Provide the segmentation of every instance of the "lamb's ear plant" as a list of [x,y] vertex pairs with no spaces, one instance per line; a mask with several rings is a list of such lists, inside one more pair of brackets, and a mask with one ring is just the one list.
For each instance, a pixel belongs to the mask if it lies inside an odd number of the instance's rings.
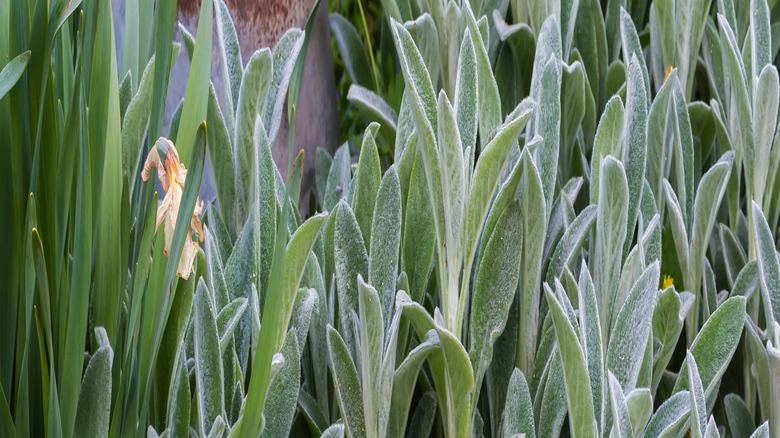
[[[431,66],[426,64],[407,29],[394,22],[393,29],[407,79],[418,87],[418,93],[408,94],[414,122],[400,119],[399,123],[411,123],[418,129],[404,149],[399,167],[401,192],[407,206],[403,248],[413,248],[426,226],[420,220],[432,216],[433,229],[438,237],[438,284],[445,290],[442,315],[436,321],[411,323],[421,336],[434,326],[452,342],[463,354],[438,363],[435,380],[438,386],[449,385],[451,373],[459,369],[476,369],[476,380],[481,382],[489,362],[491,346],[504,323],[518,279],[522,235],[519,226],[519,206],[505,203],[489,215],[489,198],[496,189],[500,172],[516,139],[529,117],[533,105],[530,101],[522,104],[497,131],[493,132],[491,115],[486,119],[474,113],[477,103],[477,84],[466,80],[458,81],[458,99],[454,108],[443,90],[436,99],[430,75]],[[350,183],[342,177],[340,187],[351,187],[344,195],[354,203],[354,210],[344,203],[339,204],[334,230],[335,272],[339,296],[339,314],[346,344],[353,355],[358,354],[355,318],[350,315],[357,303],[356,275],[371,269],[376,258],[374,236],[366,232],[368,222],[360,211],[374,195],[378,163],[376,158],[365,160],[377,147],[372,143],[377,128],[369,128],[366,133],[354,183]],[[485,222],[497,228],[482,238],[484,251],[490,251],[490,259],[508,250],[518,256],[499,268],[492,266],[477,270],[475,303],[492,301],[485,293],[498,292],[505,306],[492,322],[487,308],[472,313],[472,362],[468,361],[458,339],[468,333],[464,321],[471,292],[469,277],[477,253],[478,233]],[[455,389],[439,391],[439,404],[449,419],[448,434],[453,436],[469,430],[476,405],[472,385],[461,382]],[[487,61],[483,39],[472,40],[473,31],[479,33],[474,20],[462,41],[463,50],[458,63],[459,75],[481,70],[479,58]],[[471,171],[478,123],[487,123],[482,140],[486,145],[472,175]],[[416,182],[427,180],[423,197],[433,199],[432,212],[419,211]],[[336,154],[329,173],[328,184],[338,173],[333,173],[342,155]],[[415,272],[414,284],[425,283],[427,272]],[[496,233],[495,244],[489,243],[491,233]],[[385,277],[394,280],[395,274],[390,272]],[[325,201],[330,195],[330,189],[326,188]],[[491,74],[483,80],[493,80]],[[501,280],[504,272],[510,276]]]
[[27,51],[20,54],[6,64],[0,72],[0,99],[6,95],[10,89],[12,89],[24,72],[30,59],[31,55],[31,51]]
[[[710,105],[721,150],[735,150],[735,169],[729,181],[728,194],[730,228],[736,232],[740,207],[739,200],[743,173],[745,191],[749,201],[756,201],[765,213],[771,226],[777,227],[778,209],[775,193],[778,155],[775,151],[778,101],[778,80],[777,69],[771,62],[778,50],[771,45],[769,8],[765,1],[750,1],[740,5],[739,9],[749,9],[749,19],[745,27],[735,30],[735,23],[731,18],[734,11],[720,11],[715,21],[709,20],[705,39],[711,50],[719,49],[718,53],[705,58],[710,84]],[[755,242],[750,231],[748,237],[747,254],[750,260],[755,260]],[[747,225],[751,231],[753,226],[752,209],[746,207]],[[713,70],[714,56],[723,62],[718,71]],[[744,47],[740,48],[739,36],[744,34]]]
[[667,70],[670,66],[677,68],[680,83],[686,100],[691,100],[693,92],[694,78],[698,56],[702,39],[704,35],[710,8],[712,1],[708,0],[703,0],[688,2],[680,2],[665,0],[657,0],[652,2],[649,21],[650,37],[654,48],[651,58],[651,70],[653,81],[657,91],[665,82]]
[[[369,20],[355,26],[334,12],[329,20],[352,85],[345,97],[360,113],[339,150],[316,152],[315,177],[317,212],[304,219],[296,212],[305,164],[290,135],[287,166],[276,167],[271,150],[285,118],[294,133],[299,89],[314,13],[303,30],[289,29],[272,48],[257,49],[244,66],[235,26],[225,0],[202,0],[195,37],[179,25],[184,50],[173,40],[176,2],[127,1],[122,61],[116,55],[111,4],[108,0],[34,2],[11,0],[0,8],[0,181],[0,230],[0,287],[6,299],[0,319],[7,340],[0,349],[0,436],[151,436],[498,437],[621,436],[768,437],[780,434],[780,255],[777,250],[780,81],[775,64],[778,46],[772,38],[778,6],[766,1],[543,2],[539,1],[382,0],[380,44],[360,40]],[[162,124],[171,66],[181,51],[192,61],[185,94],[166,129]],[[208,150],[217,199],[198,199]],[[212,42],[217,47],[219,88],[210,83]],[[358,142],[351,130],[365,128]]]

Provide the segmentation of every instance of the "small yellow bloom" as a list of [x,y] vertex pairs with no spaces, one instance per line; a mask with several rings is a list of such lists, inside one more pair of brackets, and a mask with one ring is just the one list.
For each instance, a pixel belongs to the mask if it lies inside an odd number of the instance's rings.
[[674,67],[674,66],[670,64],[666,67],[663,79],[663,82],[665,82],[671,72]]
[[[181,162],[174,144],[168,139],[161,137],[149,153],[145,162],[141,177],[144,182],[148,181],[151,168],[157,168],[158,178],[166,194],[158,209],[155,229],[156,231],[161,223],[165,222],[164,235],[164,255],[169,255],[179,208],[186,178],[187,169]],[[186,280],[193,269],[193,263],[198,247],[198,242],[203,242],[204,238],[202,223],[199,218],[203,210],[203,203],[197,198],[190,225],[191,229],[197,234],[199,241],[192,241],[192,232],[187,232],[182,252],[177,269],[177,275]],[[162,151],[157,146],[168,147],[163,160],[160,156]]]
[[666,289],[672,286],[674,281],[672,277],[668,275],[664,275],[663,279],[662,288],[662,289]]

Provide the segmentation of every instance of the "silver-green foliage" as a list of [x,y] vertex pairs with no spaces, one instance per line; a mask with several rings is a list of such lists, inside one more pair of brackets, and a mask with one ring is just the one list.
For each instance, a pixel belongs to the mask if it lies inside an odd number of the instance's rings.
[[[295,434],[330,437],[633,436],[759,437],[780,435],[780,257],[777,251],[780,183],[779,78],[776,68],[778,5],[768,1],[474,0],[384,0],[384,56],[406,86],[397,108],[386,99],[357,28],[336,12],[328,20],[351,84],[347,99],[369,123],[359,144],[316,153],[315,181],[320,213],[301,219],[296,210],[305,165],[302,154],[279,170],[270,151],[287,116],[293,116],[309,27],[286,31],[273,49],[259,49],[243,64],[235,25],[224,0],[202,0],[197,36],[180,27],[191,68],[186,93],[169,129],[188,171],[172,236],[154,226],[158,208],[152,183],[138,183],[145,143],[159,151],[168,71],[181,46],[171,43],[176,3],[128,0],[121,84],[109,2],[15,1],[0,4],[0,56],[0,127],[4,217],[1,288],[11,297],[0,318],[8,342],[0,350],[0,435],[95,436],[284,436]],[[203,238],[188,280],[175,276],[209,150],[218,201],[205,208]],[[213,23],[216,28],[221,96],[209,81]]]

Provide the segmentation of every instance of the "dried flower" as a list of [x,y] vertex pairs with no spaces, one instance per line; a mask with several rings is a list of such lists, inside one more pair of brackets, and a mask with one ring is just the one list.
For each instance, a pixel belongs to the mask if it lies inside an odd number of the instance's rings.
[[[164,254],[169,257],[179,206],[183,192],[187,172],[186,168],[181,162],[174,144],[168,139],[161,137],[147,156],[142,173],[142,181],[147,182],[151,168],[157,168],[158,178],[167,194],[158,208],[155,231],[161,223],[165,222],[164,235]],[[193,263],[198,247],[198,242],[203,242],[204,238],[202,223],[199,218],[203,208],[203,203],[197,198],[190,224],[191,230],[197,234],[199,240],[193,241],[191,232],[187,233],[177,269],[177,275],[186,280],[193,269]],[[164,159],[159,155],[164,153]]]

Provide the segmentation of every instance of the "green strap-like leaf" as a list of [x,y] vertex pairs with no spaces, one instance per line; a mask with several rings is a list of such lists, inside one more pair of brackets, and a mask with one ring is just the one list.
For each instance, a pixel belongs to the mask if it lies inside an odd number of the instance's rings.
[[[757,77],[767,65],[772,63],[773,54],[772,45],[770,9],[767,1],[760,0],[750,0],[750,7],[749,22],[751,63],[750,70],[752,73],[749,83],[755,84],[753,76]],[[761,95],[756,94],[757,97]]]
[[630,392],[626,398],[627,408],[632,427],[633,436],[641,436],[653,412],[653,399],[650,390],[646,388],[638,388]]
[[372,221],[372,241],[369,253],[368,282],[376,288],[381,305],[385,333],[388,333],[392,316],[401,245],[402,214],[400,184],[395,166],[391,166],[385,173],[378,188]]
[[166,102],[171,64],[173,64],[171,57],[172,42],[176,20],[177,8],[175,2],[164,3],[164,7],[155,7],[154,12],[154,51],[156,59],[162,60],[156,67],[154,71],[152,102],[149,130],[149,137],[154,139],[161,135]]
[[378,400],[381,395],[378,391],[378,382],[381,371],[381,365],[383,349],[384,333],[381,304],[376,290],[364,282],[362,277],[358,273],[359,312],[360,322],[359,326],[360,346],[360,365],[361,381],[363,385],[363,412],[365,416],[366,436],[377,436],[377,428]]
[[756,253],[758,264],[758,270],[762,296],[766,315],[767,327],[771,327],[772,322],[776,322],[780,321],[780,265],[772,233],[767,223],[763,213],[755,201],[751,206],[753,213],[753,229],[756,248]]
[[[753,142],[755,150],[755,156],[753,164],[754,190],[754,199],[766,206],[770,204],[764,200],[764,196],[768,181],[767,179],[770,165],[770,154],[773,147],[773,139],[775,135],[777,121],[778,105],[780,101],[780,79],[775,65],[768,65],[760,71],[755,87],[755,97],[753,117]],[[771,184],[771,177],[768,184]]]
[[535,410],[538,410],[537,417],[537,437],[560,436],[562,428],[567,412],[567,405],[565,389],[565,380],[563,375],[562,362],[559,354],[556,348],[549,362],[546,381],[544,387],[540,387],[535,402]]
[[223,0],[216,0],[215,16],[222,75],[222,88],[226,106],[225,113],[227,117],[226,125],[231,132],[234,124],[236,107],[240,98],[240,90],[243,73],[243,68],[241,52],[235,26],[227,6]]
[[[647,149],[647,122],[649,91],[646,90],[644,76],[646,69],[638,62],[636,57],[632,55],[627,68],[625,123],[624,128],[625,146],[622,152],[622,161],[625,168],[629,192],[629,201],[627,219],[627,236],[633,236],[636,227],[645,176]],[[623,248],[623,256],[627,256],[631,246],[632,239],[627,238]]]
[[2,427],[3,433],[9,436],[16,436],[16,432],[13,420],[5,394],[5,392],[0,384],[0,427]]
[[229,302],[229,295],[225,279],[222,258],[218,247],[218,243],[208,226],[204,226],[206,236],[205,239],[204,248],[206,263],[206,272],[207,284],[213,292],[215,297],[215,302],[218,308],[223,309]]
[[[733,160],[733,152],[728,152],[703,176],[699,185],[694,203],[691,235],[690,256],[685,287],[691,290],[698,301],[705,255],[711,232],[715,222],[716,215],[726,188]],[[694,305],[695,312],[689,315],[688,334],[688,341],[691,342],[698,326],[698,305]]]
[[479,235],[482,230],[484,222],[488,214],[489,204],[498,185],[500,174],[505,164],[511,148],[532,114],[535,104],[531,99],[524,99],[508,117],[505,124],[500,127],[491,141],[483,150],[477,163],[472,180],[472,185],[466,212],[464,253],[465,259],[459,310],[459,320],[461,319],[467,297],[465,291],[468,286],[472,263],[475,259]]
[[769,438],[769,422],[767,421],[757,428],[754,433],[749,437],[751,438]]
[[632,438],[632,428],[627,404],[621,385],[611,371],[608,371],[608,375],[611,412],[613,423],[610,436],[618,438]]
[[535,113],[534,128],[533,134],[542,136],[542,142],[536,150],[535,160],[538,165],[544,191],[548,218],[552,208],[552,202],[556,185],[560,144],[561,106],[560,100],[561,92],[561,80],[562,76],[560,60],[556,55],[551,54],[542,67],[538,72],[540,76],[537,96],[532,93],[532,97],[538,102],[539,107]]
[[650,100],[650,87],[646,63],[635,25],[632,18],[628,12],[621,5],[620,10],[620,31],[622,43],[623,60],[631,69],[631,64],[634,60],[633,57],[635,56],[641,70],[646,98]]
[[409,425],[409,432],[407,436],[412,437],[425,437],[430,436],[436,416],[437,401],[435,391],[427,391],[421,398],[415,409]]
[[434,255],[436,234],[434,220],[425,179],[425,171],[421,153],[411,150],[415,157],[409,180],[409,191],[404,209],[402,253],[401,258],[401,270],[409,276],[410,287],[408,292],[414,301],[422,302],[426,286],[428,282]]
[[[663,179],[666,175],[664,159],[667,154],[667,143],[674,140],[674,136],[670,139],[668,133],[673,127],[669,127],[669,106],[678,70],[673,68],[668,75],[665,81],[658,91],[649,108],[647,125],[648,137],[646,177],[658,203],[663,199],[662,186]],[[656,1],[656,10],[660,8],[663,1]]]
[[[583,128],[583,122],[588,123],[584,120],[586,115],[587,81],[585,69],[580,61],[575,60],[569,64],[563,63],[562,68],[561,93],[561,110],[562,116],[561,120],[560,155],[561,162],[559,166],[560,171],[573,168],[572,160],[574,144],[579,130]],[[571,176],[570,171],[566,170],[563,178],[567,179]],[[590,137],[593,133],[587,133],[583,134]]]
[[380,128],[378,123],[372,123],[365,129],[357,168],[354,197],[352,203],[353,208],[366,248],[370,248],[371,236],[371,227],[377,192],[381,181],[381,170],[378,151],[375,139],[377,133]]
[[343,438],[345,435],[345,428],[344,424],[337,423],[332,425],[322,432],[321,438]]
[[321,148],[317,148],[315,160],[315,192],[319,207],[324,210],[325,208],[324,200],[327,182],[333,159],[327,150]]
[[[699,372],[702,382],[706,400],[718,388],[720,380],[729,364],[739,342],[745,322],[746,299],[742,297],[732,297],[723,302],[710,317],[699,332],[690,348],[691,353],[699,365]],[[674,388],[675,392],[688,389],[690,385],[686,373],[680,373]]]
[[424,142],[435,145],[436,120],[435,113],[436,98],[431,80],[420,53],[407,29],[401,23],[393,22],[392,25],[394,38],[399,55],[406,84],[413,90],[412,96],[413,106],[418,122],[418,135],[422,136]]
[[[255,145],[255,135],[257,115],[264,101],[274,67],[271,52],[267,49],[263,49],[254,53],[248,63],[243,75],[237,103],[234,132],[231,133],[235,176],[236,195],[239,203],[236,220],[243,222],[250,208],[254,187],[246,182],[251,181],[254,167],[262,165],[256,162],[256,156],[264,145]],[[269,126],[261,125],[267,130]]]
[[695,157],[690,116],[680,81],[675,79],[672,100],[673,107],[669,111],[673,111],[675,135],[678,139],[674,144],[675,179],[679,181],[677,185],[679,193],[685,193],[681,196],[686,224],[690,225],[692,220],[694,199],[694,176]]
[[738,394],[730,393],[723,398],[726,415],[728,421],[729,429],[735,438],[747,438],[752,434],[755,429],[755,423],[747,405]]
[[546,208],[541,208],[545,203],[542,181],[533,159],[530,153],[524,153],[522,160],[523,169],[521,206],[523,225],[523,246],[521,264],[520,282],[518,286],[519,300],[519,331],[517,341],[516,365],[527,372],[532,371],[538,335],[540,291],[539,282],[542,274],[544,238],[547,229]]
[[416,18],[410,21],[405,22],[404,26],[410,33],[423,59],[429,75],[433,81],[437,82],[442,73],[443,62],[439,34],[430,13],[425,12]]
[[418,345],[408,353],[394,373],[390,417],[387,436],[401,436],[405,430],[411,402],[418,375],[423,364],[434,350],[440,347],[439,336],[435,330],[429,330]]
[[170,435],[175,437],[186,436],[189,434],[189,428],[190,412],[192,404],[191,398],[190,385],[186,361],[185,345],[182,342],[177,352],[172,373],[172,379],[170,383],[168,404],[167,409],[167,424]]
[[607,156],[621,157],[621,145],[620,141],[622,134],[624,122],[624,111],[622,102],[618,96],[613,96],[607,103],[599,123],[595,136],[594,143],[594,148],[591,165],[590,202],[595,205],[598,202],[601,161]]
[[139,156],[150,113],[152,101],[152,95],[153,73],[155,69],[155,58],[152,56],[144,71],[137,92],[130,102],[123,118],[121,134],[122,138],[122,169],[126,182],[132,181],[136,174],[140,162]]
[[351,179],[351,173],[349,149],[348,144],[344,144],[336,150],[331,163],[325,185],[325,191],[322,196],[324,204],[323,208],[328,211],[334,211],[340,199],[346,198],[348,192]]
[[545,13],[544,23],[535,23],[534,27],[538,32],[536,50],[534,57],[530,92],[530,96],[539,103],[541,97],[540,92],[542,72],[551,57],[560,60],[562,59],[562,48],[560,38],[560,32],[556,17],[552,13],[549,17]]
[[712,0],[696,0],[698,1],[677,4],[677,11],[674,15],[674,21],[677,27],[676,42],[676,60],[675,65],[680,65],[680,80],[683,86],[686,98],[690,99],[692,95],[694,74],[706,21]]
[[0,100],[10,91],[20,78],[24,72],[31,55],[29,50],[20,54],[6,64],[0,72]]
[[405,317],[408,318],[418,337],[423,338],[429,330],[433,329],[437,332],[440,342],[440,349],[432,352],[428,360],[439,399],[439,407],[444,420],[446,432],[449,436],[464,436],[470,433],[472,420],[472,398],[474,391],[474,376],[467,352],[457,337],[443,327],[443,317],[437,309],[434,313],[434,318],[420,305],[413,302],[405,293],[399,292],[397,299],[401,304]]
[[535,438],[535,432],[533,412],[533,407],[527,383],[523,374],[519,369],[515,369],[512,374],[507,390],[506,404],[504,409],[502,425],[503,436],[509,437],[515,434],[524,434],[528,438]]
[[[393,21],[392,26],[394,38],[406,84],[409,89],[416,122],[417,139],[422,155],[430,200],[432,207],[434,222],[438,244],[439,266],[443,266],[446,252],[443,246],[447,243],[446,234],[444,198],[440,172],[439,154],[437,144],[438,122],[436,107],[436,98],[431,80],[421,54],[415,45],[409,32],[399,23]],[[445,304],[452,301],[452,298],[445,298]],[[440,271],[440,279],[444,279],[444,273]],[[450,312],[445,309],[445,313],[455,313],[455,311]],[[442,287],[447,288],[446,282]],[[446,296],[452,296],[451,292]]]
[[219,337],[219,344],[221,353],[224,354],[230,342],[233,338],[233,334],[248,306],[248,300],[244,298],[237,298],[220,310],[216,319]]
[[[98,111],[105,111],[104,118],[97,120],[90,117],[90,153],[92,160],[99,156],[98,167],[93,160],[93,181],[98,177],[99,182],[92,187],[99,190],[99,197],[93,195],[93,200],[98,208],[93,216],[96,223],[94,279],[93,287],[99,291],[123,291],[126,269],[124,258],[129,244],[129,237],[114,240],[127,229],[129,220],[123,218],[123,192],[129,192],[124,187],[125,180],[122,175],[121,121],[118,82],[116,50],[113,40],[113,23],[109,3],[105,2],[101,6],[97,37],[103,39],[107,46],[101,56],[105,57],[104,69],[99,74],[104,77],[99,87],[91,86],[90,103],[94,105],[92,98],[104,93],[101,97],[104,106],[90,106],[89,116]],[[105,328],[110,341],[117,343],[118,336],[121,302],[120,293],[97,293],[92,296],[91,320],[95,327],[101,326]],[[93,130],[93,122],[102,123],[106,123],[103,130]],[[125,204],[124,216],[128,215],[129,206]],[[99,67],[100,63],[94,62],[93,69]],[[70,411],[64,407],[63,412]],[[99,53],[97,45],[95,53]]]
[[554,324],[558,343],[558,348],[562,362],[570,420],[570,429],[574,437],[593,437],[595,432],[593,426],[595,415],[588,368],[585,355],[580,344],[580,340],[566,313],[556,297],[546,287],[546,296]]
[[[193,299],[196,288],[196,278],[199,278],[205,264],[199,252],[196,260],[201,267],[196,274],[190,276],[187,280],[181,279],[177,282],[170,313],[161,343],[162,346],[186,344],[189,351],[194,352],[193,344],[194,324],[190,324],[193,306]],[[157,362],[152,370],[155,378],[158,382],[168,382],[175,378],[173,374],[176,363],[176,356],[178,348],[161,348]],[[169,397],[166,385],[153,392],[155,409],[155,415],[162,417],[165,409],[165,402]],[[213,304],[213,295],[208,298]]]
[[274,143],[281,125],[282,116],[287,113],[282,109],[287,100],[287,91],[295,65],[302,48],[304,40],[303,32],[299,29],[289,29],[279,40],[273,50],[273,79],[268,89],[264,110],[261,114],[263,125],[266,129],[270,144]]
[[[778,348],[777,341],[780,336],[780,325],[776,321],[771,330],[774,334],[773,335],[774,339],[766,342],[766,352],[769,364],[770,378],[773,385],[780,379],[780,348]],[[778,396],[776,391],[771,394],[772,400],[772,410],[768,418],[777,418],[778,413],[780,413],[780,406],[778,406]],[[775,434],[780,433],[780,425],[772,421],[770,433]]]
[[683,327],[685,317],[692,304],[693,298],[689,293],[678,294],[672,286],[658,293],[656,306],[653,313],[652,326],[652,333],[661,345],[661,349],[654,356],[655,363],[653,368],[652,389],[655,393],[676,346]]
[[74,429],[74,436],[108,436],[111,404],[112,375],[111,371],[114,354],[106,332],[102,327],[97,327],[95,333],[99,347],[90,359],[89,364],[86,368],[79,393],[78,406],[76,413],[76,421]]
[[[70,217],[74,218],[73,229],[68,232],[72,245],[69,251],[72,259],[70,271],[62,283],[68,285],[68,295],[63,297],[59,304],[59,308],[47,309],[50,297],[45,297],[46,304],[41,304],[47,329],[47,346],[49,362],[53,363],[55,351],[59,352],[57,366],[57,378],[51,377],[49,381],[52,387],[57,388],[55,381],[60,380],[59,392],[65,402],[61,405],[55,391],[50,392],[48,428],[51,434],[57,427],[59,433],[71,434],[75,420],[80,380],[84,366],[84,335],[87,331],[93,244],[93,211],[97,210],[94,205],[98,201],[92,197],[92,173],[89,159],[90,155],[88,142],[82,138],[81,145],[78,149],[78,163],[76,171],[74,212]],[[53,293],[49,294],[48,285],[41,286],[42,273],[38,267],[38,260],[36,256],[36,275],[41,291],[57,300]],[[61,340],[57,349],[52,341],[52,333],[58,333]],[[33,228],[33,241],[39,238],[37,229]],[[57,284],[61,281],[52,278],[45,283]],[[40,239],[37,245],[33,243],[34,250],[41,246]],[[41,354],[42,359],[47,356],[42,349]],[[172,250],[177,247],[175,238]],[[179,208],[185,208],[184,200]],[[59,313],[59,319],[51,315]],[[46,269],[41,258],[42,269]],[[62,410],[62,421],[58,419]],[[57,321],[61,322],[58,330]]]
[[494,342],[504,329],[519,277],[522,243],[522,222],[519,202],[515,201],[507,206],[498,221],[488,241],[477,272],[471,308],[469,354],[475,377],[476,387],[480,387],[485,372],[492,359]]
[[[292,312],[290,323],[290,329],[295,329],[295,334],[299,351],[298,354],[302,356],[304,347],[307,341],[313,318],[318,318],[314,315],[318,312],[327,312],[325,300],[320,301],[317,290],[310,288],[300,287],[297,292]],[[310,257],[307,263],[307,269],[309,269],[309,265],[314,259],[316,264],[316,259],[310,252]]]
[[[375,401],[376,419],[376,429],[380,435],[388,433],[391,414],[393,385],[394,383],[396,360],[396,354],[398,350],[398,342],[399,336],[405,338],[408,332],[405,330],[399,335],[401,324],[401,320],[402,312],[395,312],[389,325],[385,332],[384,346],[380,369],[375,385],[374,393],[377,394]],[[403,275],[399,279],[399,283],[405,287],[407,283]],[[405,345],[401,347],[405,352]]]
[[663,436],[675,436],[679,433],[683,433],[683,428],[687,428],[688,422],[688,416],[691,407],[690,402],[690,395],[687,390],[678,392],[669,398],[659,407],[651,418],[645,431],[644,436],[650,438],[655,438]]
[[195,371],[197,391],[199,427],[200,433],[204,436],[210,431],[217,417],[224,414],[223,372],[214,305],[204,282],[200,278],[194,298],[194,321]]
[[[446,290],[453,291],[457,285],[460,263],[462,263],[464,214],[468,183],[465,179],[463,151],[454,110],[444,91],[440,91],[438,99],[438,144],[441,169],[440,170],[442,194],[444,209],[445,241],[438,251],[445,253],[443,259],[445,264],[448,268],[446,274]],[[446,312],[451,303],[455,303],[455,295],[448,292],[447,297],[448,301],[444,306]]]
[[579,250],[588,234],[589,230],[596,220],[597,210],[597,206],[592,204],[582,211],[568,227],[556,247],[550,260],[547,275],[547,282],[550,283],[554,278],[558,277],[562,274],[564,267],[568,266],[574,256],[579,254]]
[[336,284],[338,288],[338,302],[339,314],[345,341],[353,353],[357,353],[357,340],[353,338],[354,328],[351,312],[357,312],[358,308],[359,298],[357,278],[359,274],[367,277],[368,265],[368,256],[361,235],[357,221],[349,205],[341,200],[337,212],[334,237],[335,247],[335,270]]
[[691,408],[690,423],[691,436],[696,437],[702,437],[704,432],[707,428],[707,412],[706,401],[704,397],[704,390],[696,362],[690,351],[686,351],[686,359],[688,380],[691,386],[690,395]]
[[[281,327],[286,331],[291,317],[293,306],[300,282],[303,275],[310,252],[320,231],[325,223],[327,216],[326,212],[311,217],[298,228],[292,236],[287,244],[285,260],[285,285],[286,291],[282,304],[276,311],[281,312],[282,317],[281,321],[282,323]],[[281,338],[276,346],[281,348]]]
[[[736,152],[741,155],[747,163],[754,163],[753,138],[753,130],[748,128],[752,125],[752,110],[748,90],[748,79],[742,62],[739,48],[733,31],[725,17],[719,14],[718,23],[723,61],[724,76],[731,89],[731,101],[723,104],[730,108],[734,108],[736,114],[728,120],[728,129],[732,136],[731,141]],[[752,187],[753,178],[752,171],[752,166],[745,166],[745,174],[748,188]]]
[[[195,144],[197,127],[202,121],[206,120],[211,67],[213,8],[213,0],[202,0],[198,23],[198,27],[201,31],[197,33],[193,55],[184,98],[187,103],[183,108],[180,124],[175,142],[180,156],[189,158]],[[194,164],[184,161],[184,164],[190,167]]]
[[474,43],[469,30],[465,29],[458,58],[457,77],[455,87],[455,100],[454,105],[457,116],[457,126],[459,130],[461,142],[464,149],[471,147],[472,152],[476,145],[479,111],[478,107],[477,64]]
[[345,421],[345,427],[348,435],[355,438],[366,437],[366,427],[364,417],[363,400],[360,381],[349,351],[340,334],[328,324],[327,331],[327,338],[332,375],[340,410]]
[[337,13],[329,13],[330,28],[334,38],[340,55],[352,83],[364,87],[371,88],[375,85],[373,80],[367,52],[354,25],[341,15]]
[[612,331],[609,337],[607,352],[607,367],[615,376],[624,392],[633,390],[636,386],[642,360],[638,360],[644,353],[651,330],[651,319],[655,302],[655,297],[660,277],[660,264],[656,262],[646,268],[631,290],[618,315]]
[[627,220],[629,201],[629,188],[624,169],[621,163],[609,155],[600,162],[601,169],[600,174],[598,205],[598,213],[596,219],[596,240],[594,272],[594,283],[596,290],[600,291],[599,298],[600,319],[603,333],[608,334],[617,310],[616,294],[623,264],[623,249],[626,238]]
[[401,100],[398,118],[395,141],[394,162],[399,163],[408,144],[412,135],[415,131],[416,127],[416,122],[412,99],[411,91],[405,87]]
[[487,40],[474,37],[480,34],[474,13],[469,2],[464,2],[461,10],[462,16],[474,42],[477,69],[478,101],[478,107],[480,139],[480,150],[484,149],[501,122],[501,102],[495,77],[493,74],[487,48]]
[[275,355],[275,359],[280,358],[282,362],[276,373],[272,372],[268,388],[268,396],[263,412],[265,423],[263,430],[263,437],[272,437],[289,436],[295,412],[300,386],[300,363],[299,348],[295,334],[289,332],[279,352]]
[[313,432],[321,433],[328,428],[328,420],[326,419],[326,415],[318,405],[318,402],[304,390],[300,390],[298,401],[298,408],[306,420],[309,426],[314,428]]
[[369,122],[378,122],[383,128],[381,133],[387,134],[392,143],[394,141],[398,122],[398,116],[393,108],[388,105],[384,98],[365,87],[356,84],[352,84],[349,89],[347,96],[347,100],[358,109],[362,117],[366,118]]
[[579,323],[579,338],[584,350],[587,363],[592,396],[592,404],[597,425],[600,427],[602,415],[603,385],[605,378],[602,344],[603,335],[601,331],[595,289],[587,266],[583,265],[580,271],[580,276],[578,281],[580,318]]

